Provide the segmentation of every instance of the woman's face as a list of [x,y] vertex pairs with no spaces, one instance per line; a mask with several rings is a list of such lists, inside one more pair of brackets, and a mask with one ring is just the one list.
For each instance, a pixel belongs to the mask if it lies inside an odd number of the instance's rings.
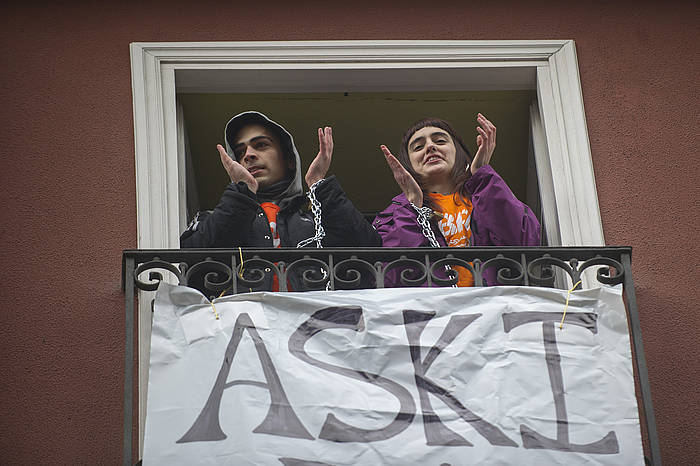
[[452,137],[444,130],[437,127],[429,126],[416,131],[410,138],[408,144],[408,154],[413,170],[420,176],[422,184],[431,191],[431,186],[443,185],[450,182],[450,175],[456,160],[456,149]]

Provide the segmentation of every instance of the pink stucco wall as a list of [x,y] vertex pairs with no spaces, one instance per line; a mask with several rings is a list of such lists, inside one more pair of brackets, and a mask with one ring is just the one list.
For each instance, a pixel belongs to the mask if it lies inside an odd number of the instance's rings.
[[664,463],[693,464],[700,452],[700,391],[700,313],[695,311],[700,197],[696,125],[700,122],[698,29],[700,9],[689,2],[635,3],[545,2],[527,6],[517,2],[404,2],[401,8],[370,2],[314,2],[302,8],[284,7],[291,2],[205,3],[163,2],[161,6],[74,3],[54,6],[35,1],[0,6],[0,118],[2,122],[0,188],[3,200],[0,263],[0,316],[2,432],[0,439],[0,464],[119,464],[122,438],[123,298],[120,289],[120,258],[122,249],[136,247],[134,152],[129,53],[130,41],[160,41],[391,39],[575,39],[605,235],[609,245],[633,245],[633,269]]

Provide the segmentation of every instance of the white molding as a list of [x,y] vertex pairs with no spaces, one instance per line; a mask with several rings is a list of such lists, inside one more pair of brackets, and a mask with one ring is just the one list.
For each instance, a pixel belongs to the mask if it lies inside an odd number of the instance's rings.
[[[408,83],[413,82],[409,70],[502,68],[511,67],[535,70],[540,109],[549,157],[561,245],[603,245],[604,241],[589,146],[574,43],[569,40],[541,41],[331,41],[131,43],[136,160],[138,248],[177,248],[184,198],[181,156],[178,151],[175,97],[175,71],[183,70],[260,70],[237,84],[240,89],[255,89],[266,75],[271,78],[301,70],[402,70],[392,76],[405,76]],[[294,79],[289,86],[302,85]]]
[[555,40],[541,41],[290,41],[210,42],[132,43],[132,48],[140,48],[168,63],[198,63],[223,66],[232,63],[262,64],[269,63],[365,63],[452,62],[461,63],[468,62],[501,61],[546,60],[569,41]]
[[178,167],[179,199],[181,200],[179,207],[179,231],[184,231],[187,225],[187,195],[186,191],[187,185],[187,173],[186,144],[187,146],[184,119],[184,111],[181,104],[176,101],[176,120],[177,130],[176,137],[177,141]]
[[547,239],[550,244],[555,245],[561,245],[561,236],[559,223],[557,213],[558,213],[552,173],[552,168],[550,163],[545,130],[542,121],[539,106],[535,101],[530,107],[530,125],[532,142],[537,175],[539,188],[540,201],[542,206],[542,225],[547,233]]
[[587,130],[577,62],[573,42],[569,41],[548,59],[548,66],[537,66],[537,87],[540,116],[544,125],[551,179],[539,181],[553,186],[560,243],[550,245],[571,246],[579,245],[592,246],[605,245]]
[[573,198],[576,204],[571,214],[577,216],[576,226],[580,234],[577,242],[570,245],[602,246],[605,244],[602,226],[587,128],[577,58],[573,42],[567,42],[561,49],[550,58],[550,62],[556,63],[559,79],[558,89],[561,95],[564,120],[564,131],[567,136],[568,149],[565,158],[569,159],[571,170],[571,182],[573,186]]
[[178,195],[177,182],[166,170],[168,156],[166,152],[164,127],[166,118],[162,109],[163,93],[169,91],[163,87],[159,58],[144,47],[131,46],[132,71],[132,85],[134,108],[135,153],[137,204],[137,231],[139,248],[162,248],[171,246],[172,226],[169,217],[178,212],[169,210],[169,206],[174,205]]

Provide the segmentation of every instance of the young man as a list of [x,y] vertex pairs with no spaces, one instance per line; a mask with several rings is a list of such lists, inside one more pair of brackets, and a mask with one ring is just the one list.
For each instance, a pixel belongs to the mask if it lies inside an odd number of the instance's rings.
[[[283,127],[259,112],[249,111],[235,116],[227,123],[225,130],[226,149],[217,145],[221,161],[231,180],[214,211],[199,212],[180,238],[181,248],[294,247],[315,235],[314,216],[304,208],[309,203],[302,187],[300,158],[292,137]],[[321,244],[326,247],[364,247],[381,246],[381,240],[376,232],[349,200],[334,176],[324,179],[331,162],[333,148],[332,129],[328,127],[318,130],[320,151],[305,174],[305,181],[309,187],[320,181],[316,187],[315,194],[321,205],[323,227],[326,235]],[[315,240],[309,246],[316,246]]]

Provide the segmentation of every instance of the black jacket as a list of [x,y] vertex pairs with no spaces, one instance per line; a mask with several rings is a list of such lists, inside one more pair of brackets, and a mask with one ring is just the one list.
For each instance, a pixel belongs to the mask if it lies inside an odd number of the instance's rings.
[[[250,191],[245,183],[241,182],[236,184],[231,183],[224,192],[215,210],[198,212],[193,221],[180,237],[180,248],[269,248],[273,246],[268,220],[254,193]],[[277,216],[277,227],[282,247],[296,247],[299,241],[314,236],[313,216],[308,212],[304,212],[302,208],[308,202],[305,196],[299,195],[280,204],[280,210]]]
[[[230,184],[224,192],[216,208],[212,211],[199,212],[180,238],[180,248],[272,248],[272,241],[270,227],[267,218],[254,193],[250,191],[244,182]],[[381,247],[381,239],[374,229],[348,199],[335,177],[331,176],[323,181],[316,190],[316,196],[321,204],[322,222],[326,235],[322,242],[323,247]],[[296,247],[300,241],[313,237],[315,233],[313,216],[308,209],[308,198],[304,195],[298,195],[291,198],[283,199],[279,204],[280,210],[277,216],[277,228],[280,238],[281,247]],[[301,271],[288,277],[290,287],[294,290],[310,289],[302,281]],[[270,289],[272,278],[270,273],[261,285],[252,290]],[[314,242],[306,247],[316,247]],[[190,286],[201,287],[194,284]]]
[[[181,248],[264,248],[273,247],[268,220],[254,193],[250,191],[244,182],[228,185],[214,211],[200,211],[180,238]],[[346,196],[334,175],[323,181],[317,188],[316,195],[322,207],[322,222],[326,235],[322,242],[323,247],[381,247],[381,238]],[[277,216],[277,230],[280,236],[281,247],[296,247],[299,242],[315,235],[313,216],[307,207],[309,201],[305,195],[298,195],[280,202],[280,211]]]

